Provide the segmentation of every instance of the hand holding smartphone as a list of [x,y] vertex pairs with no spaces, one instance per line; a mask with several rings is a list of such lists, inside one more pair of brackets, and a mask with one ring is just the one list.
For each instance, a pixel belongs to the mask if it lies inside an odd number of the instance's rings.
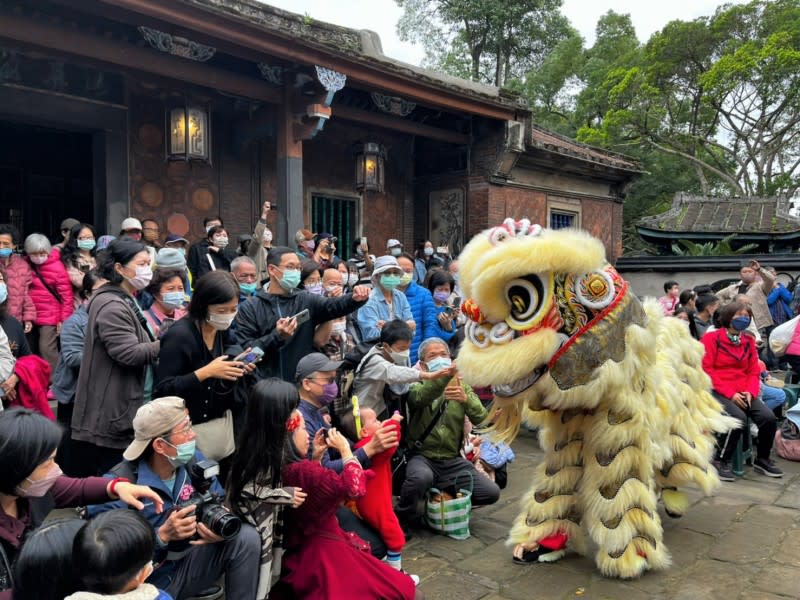
[[298,313],[292,317],[296,322],[298,326],[310,320],[310,313],[308,309],[304,309],[304,310]]

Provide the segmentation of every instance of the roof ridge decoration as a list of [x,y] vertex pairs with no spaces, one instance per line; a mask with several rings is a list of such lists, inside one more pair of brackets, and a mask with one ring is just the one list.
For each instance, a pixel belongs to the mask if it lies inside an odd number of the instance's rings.
[[175,36],[146,26],[139,26],[138,30],[149,44],[153,48],[166,53],[198,62],[205,62],[212,58],[216,52],[216,48],[193,41],[179,36]]

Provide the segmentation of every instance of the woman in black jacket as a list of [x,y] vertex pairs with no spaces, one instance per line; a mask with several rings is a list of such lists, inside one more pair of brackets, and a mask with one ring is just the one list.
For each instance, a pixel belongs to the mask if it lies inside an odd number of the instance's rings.
[[237,382],[255,367],[231,359],[242,352],[234,333],[229,329],[237,312],[239,297],[239,285],[232,274],[224,271],[213,271],[198,279],[186,316],[173,324],[162,339],[157,372],[155,393],[157,397],[176,396],[184,399],[197,435],[197,446],[207,457],[219,460],[228,457],[233,450],[232,412],[234,408],[234,390]]
[[231,263],[238,256],[235,250],[229,248],[229,237],[226,229],[220,225],[209,228],[207,235],[207,245],[198,260],[197,267],[195,275],[198,279],[208,272],[219,270],[229,272]]

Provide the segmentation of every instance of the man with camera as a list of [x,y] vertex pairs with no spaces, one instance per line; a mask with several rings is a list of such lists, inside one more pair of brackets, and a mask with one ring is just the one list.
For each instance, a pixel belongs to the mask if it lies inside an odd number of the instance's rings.
[[313,260],[319,264],[323,270],[324,269],[334,265],[335,261],[336,244],[338,240],[338,238],[329,233],[320,233],[317,237],[316,245]]
[[[215,477],[219,466],[213,461],[206,460],[195,448],[195,434],[182,398],[164,396],[140,407],[133,421],[134,440],[123,453],[124,461],[113,468],[110,474],[151,487],[163,500],[163,512],[157,513],[152,503],[146,503],[142,513],[153,526],[156,536],[155,570],[148,580],[178,600],[192,596],[212,586],[224,572],[225,576],[225,593],[228,600],[253,600],[257,590],[260,553],[260,538],[254,528],[242,522],[222,505],[224,491]],[[88,511],[90,517],[105,511],[124,507],[119,501],[90,507]]]

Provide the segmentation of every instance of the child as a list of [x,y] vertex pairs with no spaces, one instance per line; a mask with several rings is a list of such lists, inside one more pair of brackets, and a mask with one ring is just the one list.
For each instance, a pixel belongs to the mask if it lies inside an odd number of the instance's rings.
[[[371,469],[375,472],[375,477],[366,483],[366,494],[356,501],[358,511],[365,521],[379,532],[387,547],[386,563],[398,570],[402,569],[401,553],[405,543],[405,537],[392,506],[392,479],[391,460],[397,448],[390,448],[372,457]],[[365,446],[382,425],[373,409],[363,407],[360,411],[361,429],[359,435],[360,439],[355,448]],[[386,422],[395,424],[399,441],[401,416],[397,412]]]
[[173,600],[169,594],[144,581],[153,573],[152,559],[155,547],[155,539],[152,527],[138,512],[125,509],[117,509],[102,514],[89,521],[76,537],[73,548],[73,563],[81,591],[68,596],[65,600],[96,600],[100,598],[115,598],[119,600]]

